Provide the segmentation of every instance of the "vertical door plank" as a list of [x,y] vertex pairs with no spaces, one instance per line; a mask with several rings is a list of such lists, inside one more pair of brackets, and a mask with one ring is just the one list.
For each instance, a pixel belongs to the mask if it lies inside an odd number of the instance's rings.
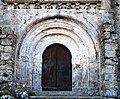
[[56,90],[56,46],[55,45],[51,45],[53,46],[49,46],[44,52],[43,57],[43,62],[42,66],[43,64],[42,69],[42,89],[43,91],[48,90],[48,91],[52,90]]
[[71,91],[72,89],[72,70],[71,59],[71,55],[69,51],[66,47],[61,45],[57,45],[57,52],[56,50],[57,54],[57,90],[60,91]]

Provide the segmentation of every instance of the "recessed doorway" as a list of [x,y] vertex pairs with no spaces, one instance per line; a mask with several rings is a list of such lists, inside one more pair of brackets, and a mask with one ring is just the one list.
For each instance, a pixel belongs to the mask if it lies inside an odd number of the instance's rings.
[[49,46],[48,46],[43,53],[42,58],[42,91],[72,91],[72,66],[71,59],[72,57],[70,52],[68,48],[61,44],[53,44]]

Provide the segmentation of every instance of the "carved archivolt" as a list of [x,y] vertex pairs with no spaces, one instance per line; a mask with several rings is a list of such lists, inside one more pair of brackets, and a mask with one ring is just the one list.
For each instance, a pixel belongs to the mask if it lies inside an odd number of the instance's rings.
[[[72,68],[73,68],[72,72],[72,76],[73,90],[75,90],[80,88],[83,86],[87,88],[89,88],[89,84],[90,78],[90,76],[93,80],[98,82],[99,78],[98,79],[99,72],[97,72],[97,78],[92,78],[93,73],[96,73],[95,70],[99,71],[99,56],[96,55],[96,50],[95,43],[96,42],[94,37],[90,31],[86,31],[87,27],[86,27],[82,24],[81,23],[74,20],[64,19],[66,18],[61,18],[55,17],[57,18],[49,18],[40,22],[34,26],[26,33],[24,33],[24,34],[19,41],[17,51],[18,53],[16,58],[17,62],[16,68],[17,68],[16,72],[19,77],[20,80],[28,83],[28,85],[34,87],[34,90],[36,90],[40,91],[41,89],[41,83],[42,63],[42,55],[45,49],[50,45],[56,43],[62,44],[67,47],[70,51],[72,56]],[[23,70],[24,71],[26,75],[22,74]],[[92,69],[95,68],[94,70]],[[19,76],[21,75],[22,77]]]

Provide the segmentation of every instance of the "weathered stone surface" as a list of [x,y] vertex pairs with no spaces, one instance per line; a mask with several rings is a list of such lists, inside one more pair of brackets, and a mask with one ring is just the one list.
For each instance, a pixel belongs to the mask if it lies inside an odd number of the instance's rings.
[[109,65],[105,65],[105,69],[104,73],[111,73],[115,72],[116,67],[114,66]]
[[116,57],[116,53],[114,49],[113,51],[105,51],[105,57],[109,58],[112,57]]
[[105,50],[112,51],[118,48],[118,45],[110,43],[106,43],[105,46]]
[[117,36],[118,40],[116,41],[118,41],[118,45],[119,49],[118,47],[119,50],[117,51],[119,54],[117,54],[119,60],[118,61],[118,72],[119,70],[118,75],[118,87],[119,85],[118,89],[118,93],[119,97],[117,98],[120,98],[120,85],[119,87],[120,83],[120,79],[119,81],[120,77],[120,66],[119,68],[120,64],[120,24],[119,25],[120,21],[120,10],[118,10],[120,6],[120,0],[115,0],[115,2],[113,2],[113,4],[115,8],[114,7],[115,13],[115,30],[117,34],[118,38]]
[[4,50],[4,46],[0,45],[0,51],[3,51]]
[[[3,27],[2,34],[0,34],[0,58],[1,56],[0,64],[1,68],[0,72],[2,73],[5,72],[9,74],[9,77],[3,77],[1,74],[0,77],[2,79],[9,80],[13,78],[13,75],[15,75],[18,82],[27,83],[27,87],[28,86],[39,95],[42,91],[41,81],[42,75],[42,61],[43,63],[42,57],[44,50],[50,45],[55,43],[59,43],[64,45],[70,50],[72,57],[72,91],[73,95],[90,96],[95,96],[117,97],[117,75],[119,70],[117,69],[118,63],[118,59],[116,55],[116,50],[118,50],[118,45],[117,41],[118,37],[116,34],[117,32],[119,35],[119,29],[118,22],[116,22],[116,30],[114,27],[113,13],[111,11],[111,0],[101,0],[102,3],[98,2],[91,3],[85,2],[81,4],[80,2],[72,3],[68,2],[64,3],[60,2],[54,4],[50,2],[34,4],[19,4],[18,7],[20,9],[13,9],[15,5],[7,5],[7,9],[1,10],[0,13],[0,17],[3,16],[1,19],[0,24]],[[120,0],[116,0],[116,2],[120,2]],[[119,11],[117,11],[116,15],[118,15]],[[119,20],[118,16],[116,19]],[[65,94],[61,92],[60,94]],[[12,69],[15,68],[15,71]],[[37,6],[35,10],[35,6]]]
[[7,25],[7,26],[3,28],[2,33],[7,35],[8,34],[13,34],[12,28],[11,27],[15,28],[14,27],[13,25],[11,26]]
[[115,81],[116,79],[116,75],[111,73],[106,73],[104,74],[105,76],[105,81]]
[[4,48],[4,52],[12,52],[12,46],[5,46]]
[[[112,60],[112,58],[108,59],[106,59],[104,63],[105,65],[116,66],[117,63],[116,62]],[[116,61],[117,61],[117,60],[116,59]]]
[[2,39],[7,37],[6,36],[5,34],[0,34],[0,38]]
[[5,62],[7,63],[7,64],[13,68],[14,68],[14,62],[11,60]]
[[110,38],[110,32],[105,32],[105,37],[106,39]]
[[[117,96],[117,95],[116,91],[111,89],[112,90],[107,90],[105,94],[103,95],[106,96],[113,96],[111,97],[116,96]],[[114,99],[114,98],[113,97],[113,99]]]
[[2,43],[0,44],[5,45],[12,45],[13,44],[13,40],[14,40],[12,35],[9,35],[5,38],[7,39],[2,39]]
[[10,53],[1,53],[1,60],[11,60],[12,58],[12,54]]
[[3,70],[13,70],[13,67],[7,64],[3,65],[1,65],[0,68]]
[[111,37],[113,40],[117,40],[118,39],[118,35],[116,34],[112,34]]
[[2,60],[0,61],[0,65],[2,65],[6,64],[6,61]]

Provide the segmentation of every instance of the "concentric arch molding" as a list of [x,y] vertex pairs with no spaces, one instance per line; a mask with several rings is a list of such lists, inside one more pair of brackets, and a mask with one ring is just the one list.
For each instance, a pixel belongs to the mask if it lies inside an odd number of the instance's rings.
[[[95,34],[90,32],[85,25],[84,25],[77,21],[70,19],[72,20],[65,18],[60,18],[56,17],[54,18],[48,18],[44,20],[37,23],[28,30],[23,32],[20,39],[19,39],[17,48],[16,53],[16,78],[18,81],[27,82],[27,85],[32,87],[35,91],[36,93],[42,91],[41,89],[41,85],[42,65],[42,55],[44,51],[48,46],[52,44],[57,43],[61,44],[65,46],[70,50],[72,57],[72,87],[73,85],[72,90],[76,90],[80,91],[81,86],[78,84],[81,82],[85,88],[90,88],[90,82],[89,84],[91,77],[94,82],[99,82],[99,72],[95,72],[96,70],[99,71],[99,55],[96,55],[98,50],[98,44],[96,47],[97,41],[97,36],[95,39]],[[96,74],[96,77],[92,77],[94,73],[95,76]],[[82,72],[81,74],[81,70],[82,68]]]

